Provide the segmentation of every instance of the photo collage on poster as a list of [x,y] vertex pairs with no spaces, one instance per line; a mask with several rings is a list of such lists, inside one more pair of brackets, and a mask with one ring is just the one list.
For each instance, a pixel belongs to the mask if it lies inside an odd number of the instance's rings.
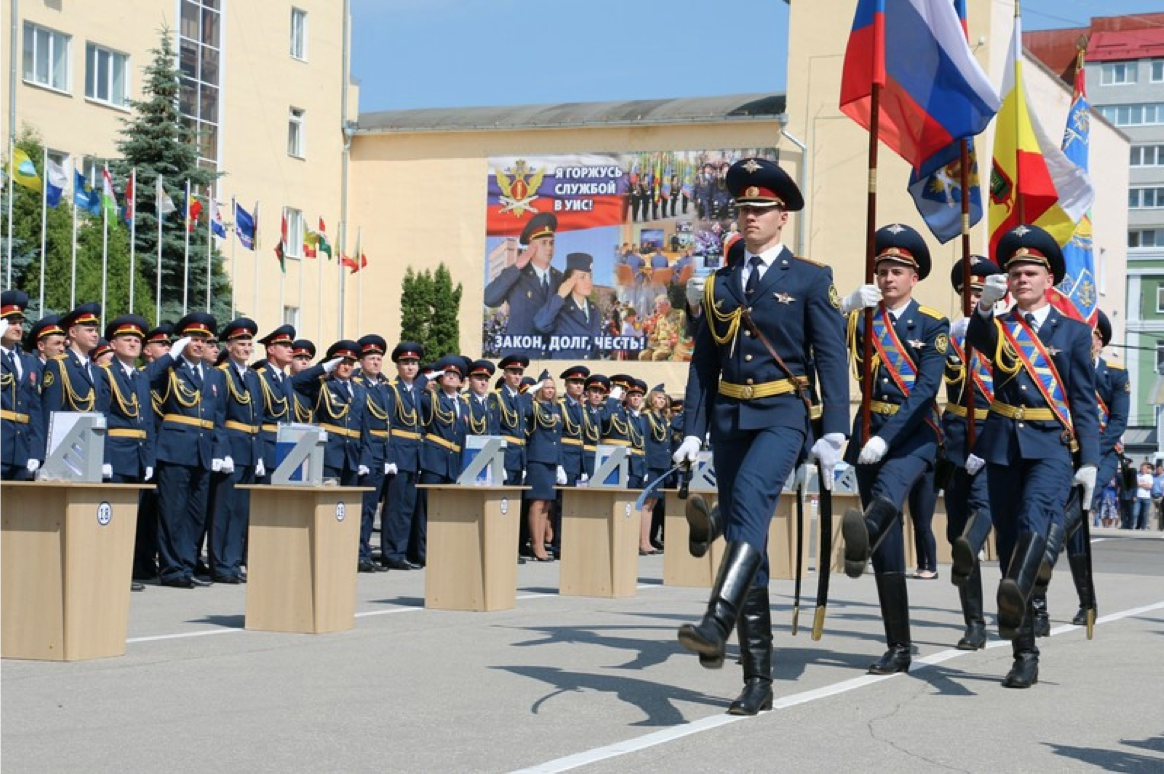
[[519,352],[533,359],[689,361],[692,342],[685,334],[685,286],[690,277],[711,272],[723,265],[726,250],[738,236],[734,207],[723,181],[729,166],[738,159],[755,156],[777,160],[776,149],[763,149],[603,153],[496,157],[489,159],[483,336],[483,354],[492,359]]

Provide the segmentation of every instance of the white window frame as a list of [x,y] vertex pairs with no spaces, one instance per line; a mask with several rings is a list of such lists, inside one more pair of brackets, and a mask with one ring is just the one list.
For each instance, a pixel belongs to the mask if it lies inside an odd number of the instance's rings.
[[[22,76],[24,83],[66,94],[71,93],[71,48],[72,36],[29,21],[23,21]],[[46,35],[48,50],[45,54],[47,74],[45,80],[41,80],[37,75],[41,44],[38,32]],[[63,56],[58,68],[55,55],[57,46],[64,48]],[[31,48],[32,65],[30,69],[24,59],[29,53],[30,42]],[[63,70],[59,74],[60,85],[56,83],[58,69]]]
[[1130,148],[1130,158],[1129,162],[1131,167],[1157,167],[1164,166],[1164,145],[1158,144],[1149,144],[1145,145],[1135,145]]
[[1137,83],[1137,61],[1129,62],[1109,62],[1101,64],[1101,75],[1100,79],[1101,85],[1107,86],[1126,85],[1133,85]]
[[299,307],[295,306],[285,306],[283,308],[283,324],[289,324],[298,331],[302,327],[300,323],[301,311]]
[[[87,100],[121,109],[129,109],[131,71],[128,54],[88,41],[86,45],[86,71],[85,94]],[[109,94],[109,99],[102,98],[95,93],[90,93],[90,75],[98,92],[101,88],[96,82],[98,71],[96,61],[101,55],[109,57],[108,81],[105,86]],[[114,94],[116,65],[120,62],[122,87],[120,95]]]
[[1108,105],[1098,107],[1100,114],[1107,120],[1117,126],[1152,126],[1164,124],[1164,103],[1130,103],[1132,104]]
[[299,260],[303,258],[304,228],[305,222],[301,210],[285,207],[284,214],[287,224],[287,241],[284,245],[284,257]]
[[304,109],[291,106],[289,110],[288,119],[288,142],[287,151],[290,156],[302,159],[306,157],[306,113]]
[[1156,289],[1156,312],[1159,313],[1164,314],[1164,282],[1158,282]]
[[308,13],[303,9],[292,7],[290,25],[290,56],[294,59],[301,61],[308,61]]
[[[1128,209],[1164,209],[1164,186],[1147,186],[1145,187],[1134,187],[1129,190],[1129,194]],[[1151,204],[1146,203],[1150,198]]]
[[1150,74],[1150,82],[1155,83],[1159,83],[1164,82],[1164,59],[1157,59],[1149,62]]

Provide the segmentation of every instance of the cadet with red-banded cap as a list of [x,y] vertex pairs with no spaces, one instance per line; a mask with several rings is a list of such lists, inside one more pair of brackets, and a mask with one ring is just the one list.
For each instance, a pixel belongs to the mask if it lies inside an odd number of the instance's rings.
[[45,424],[41,408],[40,383],[41,372],[36,363],[36,358],[21,352],[19,344],[23,336],[24,312],[28,303],[28,296],[22,290],[7,290],[0,294],[0,450],[0,480],[21,480],[33,477],[43,459]]
[[367,475],[370,470],[370,452],[366,440],[365,413],[366,393],[362,385],[351,380],[355,366],[359,359],[359,346],[353,340],[339,340],[329,347],[322,362],[292,377],[292,386],[312,408],[318,426],[328,433],[324,453],[324,478],[336,480],[341,486],[355,486],[360,476]]
[[420,519],[417,485],[420,467],[420,451],[423,428],[420,412],[420,393],[425,384],[416,382],[420,360],[424,354],[423,346],[414,342],[401,342],[393,350],[391,358],[396,365],[397,377],[391,386],[389,397],[390,442],[386,473],[388,480],[385,501],[386,517],[382,516],[381,539],[382,564],[389,569],[398,570],[419,569],[419,564],[409,560],[408,551],[415,524]]
[[[380,335],[370,334],[359,338],[360,367],[352,378],[364,388],[366,396],[365,406],[367,438],[370,460],[367,475],[361,477],[359,485],[373,489],[363,493],[362,504],[359,559],[357,567],[359,572],[371,573],[386,569],[373,561],[370,543],[376,512],[384,498],[390,441],[390,397],[391,385],[382,372],[382,360],[387,351],[386,341]],[[387,515],[385,510],[382,526]]]
[[258,341],[265,346],[265,359],[255,362],[251,367],[259,374],[262,397],[262,419],[259,436],[260,455],[264,465],[265,475],[256,477],[257,483],[268,484],[276,466],[275,453],[278,425],[297,421],[294,410],[297,394],[292,387],[286,371],[292,360],[292,347],[295,337],[295,328],[287,323],[278,327]]

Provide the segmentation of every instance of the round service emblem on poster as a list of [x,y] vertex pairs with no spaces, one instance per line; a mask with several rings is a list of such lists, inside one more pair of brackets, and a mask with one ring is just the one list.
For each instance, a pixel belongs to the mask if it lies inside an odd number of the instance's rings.
[[500,512],[502,516],[507,515],[508,511],[508,498],[501,498],[500,503]]
[[342,522],[346,515],[346,510],[345,503],[340,502],[336,504],[335,515],[337,522]]
[[104,501],[99,504],[97,511],[97,521],[99,525],[106,526],[112,521],[112,507],[108,501]]

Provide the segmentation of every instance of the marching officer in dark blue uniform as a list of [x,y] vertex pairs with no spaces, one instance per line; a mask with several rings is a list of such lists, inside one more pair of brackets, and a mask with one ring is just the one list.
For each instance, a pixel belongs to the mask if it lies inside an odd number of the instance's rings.
[[243,581],[242,569],[249,519],[250,494],[248,490],[236,489],[236,485],[254,484],[260,471],[266,473],[259,443],[263,414],[263,393],[260,375],[247,365],[251,358],[258,325],[248,318],[239,318],[227,324],[219,333],[220,340],[226,344],[227,360],[218,366],[226,388],[224,399],[224,433],[233,467],[232,471],[222,471],[214,476],[213,514],[209,532],[209,568],[214,582],[237,584]]
[[24,312],[28,303],[28,296],[22,290],[7,290],[0,294],[0,451],[0,480],[17,480],[32,477],[44,458],[45,426],[40,403],[41,370],[34,357],[21,351],[20,342],[23,336]]
[[[966,468],[971,451],[967,448],[969,411],[966,406],[966,389],[973,390],[975,439],[981,436],[993,394],[993,371],[987,355],[974,349],[968,365],[965,335],[969,319],[964,317],[952,323],[944,376],[947,400],[941,423],[944,446],[939,485],[944,490],[947,515],[947,537],[952,547],[952,581],[958,588],[966,629],[956,648],[963,650],[976,650],[986,647],[986,636],[981,571],[978,556],[990,532],[992,524],[986,472],[979,470],[972,473]],[[972,302],[976,304],[981,293],[984,277],[1002,273],[998,265],[983,256],[970,256]],[[951,285],[960,299],[963,292],[964,266],[960,259],[951,270]]]
[[328,433],[324,453],[324,477],[337,479],[342,486],[355,486],[360,476],[369,474],[370,452],[366,444],[365,419],[366,394],[362,385],[353,381],[352,376],[360,351],[355,341],[339,340],[331,345],[325,355],[324,361],[292,377],[292,386],[311,406],[319,427]]
[[364,387],[366,395],[365,409],[367,434],[366,442],[369,450],[369,473],[360,479],[360,485],[370,487],[374,490],[363,494],[358,571],[363,572],[374,572],[388,569],[372,560],[371,538],[377,509],[384,497],[390,438],[390,383],[382,372],[383,357],[387,352],[386,341],[380,335],[370,334],[362,337],[357,341],[360,351],[360,370],[351,378]]
[[417,381],[420,360],[424,354],[423,346],[413,342],[402,342],[394,348],[391,358],[396,365],[397,378],[391,386],[389,397],[390,437],[388,464],[386,468],[388,479],[385,506],[387,517],[382,517],[381,547],[383,565],[389,569],[402,570],[418,569],[420,564],[409,560],[408,553],[410,539],[417,529],[421,514],[419,509],[417,484],[420,470],[420,453],[424,427],[420,412],[420,393],[424,387],[424,381]]
[[256,463],[256,479],[257,483],[270,484],[270,478],[276,467],[276,445],[279,425],[297,421],[294,410],[297,395],[285,371],[292,359],[292,347],[295,337],[295,330],[293,326],[286,324],[278,327],[258,341],[265,347],[265,359],[254,363],[252,367],[260,377],[262,419],[258,438],[261,464]]
[[498,415],[490,407],[491,399],[490,382],[495,372],[495,367],[490,361],[481,359],[472,361],[469,366],[469,390],[465,397],[469,410],[467,435],[494,436],[501,434]]
[[[772,639],[768,585],[767,539],[770,520],[784,482],[800,460],[811,431],[808,400],[802,393],[813,353],[823,395],[823,436],[813,448],[830,482],[848,427],[848,390],[844,335],[830,268],[794,256],[780,241],[788,213],[803,209],[803,197],[792,179],[772,161],[750,158],[733,164],[726,179],[737,206],[739,225],[748,246],[744,261],[708,277],[687,383],[684,440],[673,457],[676,462],[694,464],[710,429],[727,547],[702,622],[679,628],[679,643],[700,655],[702,665],[712,668],[722,665],[725,642],[738,621],[746,688],[728,711],[734,714],[753,714],[772,707],[771,670]],[[693,538],[710,542],[713,526],[701,508],[688,506]]]
[[[932,263],[924,239],[911,227],[895,224],[878,229],[875,239],[876,288],[881,298],[873,303],[872,345],[876,358],[863,389],[872,390],[870,437],[862,438],[862,415],[857,415],[845,460],[856,468],[864,513],[852,507],[844,514],[845,571],[851,578],[861,577],[872,554],[888,649],[868,670],[872,674],[907,672],[911,662],[911,641],[901,513],[909,493],[937,459],[941,439],[936,397],[942,382],[948,345],[949,323],[943,315],[912,300],[913,287],[928,276]],[[858,303],[849,311],[848,342],[854,359],[860,364],[866,332],[863,311]]]
[[[555,234],[558,224],[557,217],[550,213],[540,213],[533,216],[522,232],[519,242],[522,249],[514,265],[508,266],[485,288],[484,302],[487,307],[508,306],[507,336],[539,337],[534,318],[556,295],[563,280],[563,273],[553,265]],[[545,340],[542,347],[503,347],[504,354],[519,352],[540,357],[545,355]]]
[[204,364],[204,344],[216,330],[216,319],[206,312],[193,312],[180,320],[175,327],[180,339],[173,344],[169,353],[158,359],[148,372],[161,420],[157,438],[157,471],[159,507],[159,572],[162,585],[186,588],[210,585],[193,577],[201,546],[211,474],[234,469],[224,431],[226,385],[222,373]]
[[[1020,225],[1004,235],[997,245],[997,262],[1008,274],[986,277],[977,311],[971,317],[966,336],[971,345],[992,357],[995,395],[973,453],[985,460],[991,506],[1003,576],[997,595],[1000,636],[1012,640],[1014,662],[1002,685],[1025,689],[1037,682],[1039,651],[1035,643],[1032,593],[1046,553],[1051,527],[1063,528],[1064,507],[1073,484],[1083,486],[1084,503],[1092,500],[1099,456],[1099,425],[1089,326],[1061,315],[1046,299],[1046,294],[1065,274],[1064,260],[1055,239],[1036,226]],[[995,316],[994,306],[1008,291],[1016,303],[1009,312]]]
[[567,268],[558,290],[549,297],[545,304],[533,318],[536,331],[544,336],[549,346],[549,356],[553,359],[590,359],[595,357],[597,350],[597,340],[601,334],[602,320],[598,306],[588,298],[594,289],[592,270],[593,257],[581,252],[568,254],[566,260]]

